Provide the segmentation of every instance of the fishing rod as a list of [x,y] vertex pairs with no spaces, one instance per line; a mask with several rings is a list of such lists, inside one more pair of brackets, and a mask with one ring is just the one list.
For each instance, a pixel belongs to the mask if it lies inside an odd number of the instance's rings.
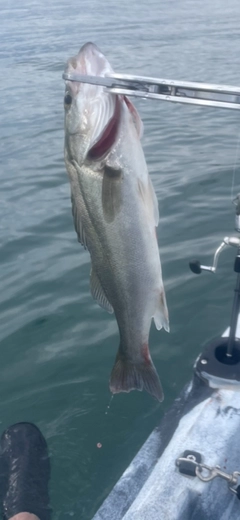
[[[191,271],[195,274],[199,274],[203,271],[207,271],[212,273],[216,272],[219,256],[226,246],[231,246],[236,248],[236,255],[233,268],[237,276],[232,307],[229,331],[229,335],[226,337],[217,338],[206,345],[203,351],[198,358],[195,365],[195,371],[211,388],[231,388],[240,389],[240,341],[237,337],[237,331],[240,309],[240,236],[233,236],[229,237],[225,237],[220,245],[215,252],[212,266],[201,265],[198,260],[192,260],[189,264]],[[240,193],[233,201],[235,208],[235,230],[240,234]]]
[[166,101],[210,107],[230,109],[240,109],[240,87],[199,82],[180,81],[124,74],[115,74],[105,77],[84,75],[80,74],[64,73],[62,77],[65,81],[70,81],[97,85],[105,87],[108,92],[114,94],[118,94],[149,99]]

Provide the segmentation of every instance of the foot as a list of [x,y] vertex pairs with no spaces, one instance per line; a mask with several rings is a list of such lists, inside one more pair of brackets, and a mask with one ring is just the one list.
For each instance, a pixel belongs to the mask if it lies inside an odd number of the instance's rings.
[[41,520],[50,520],[51,516],[51,510],[49,506],[48,483],[50,476],[50,464],[48,456],[47,444],[43,436],[36,426],[30,423],[18,423],[6,429],[1,438],[0,445],[0,470],[3,519],[7,520],[23,512],[27,512],[37,516]]

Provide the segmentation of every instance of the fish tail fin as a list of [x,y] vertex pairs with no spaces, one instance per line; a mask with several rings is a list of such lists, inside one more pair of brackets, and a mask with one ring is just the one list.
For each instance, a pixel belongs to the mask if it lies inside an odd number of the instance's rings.
[[158,330],[159,330],[163,327],[168,332],[170,331],[169,324],[168,310],[166,300],[165,292],[163,288],[162,287],[157,304],[157,307],[153,318],[154,318],[155,325],[157,329]]
[[115,363],[112,370],[110,380],[110,390],[113,394],[123,392],[129,392],[132,390],[138,390],[140,391],[145,390],[159,401],[162,402],[164,398],[162,387],[157,373],[150,356],[148,348],[148,345],[143,347],[148,355],[144,355],[142,362],[136,363],[135,364],[125,355],[122,352],[121,345],[118,351]]

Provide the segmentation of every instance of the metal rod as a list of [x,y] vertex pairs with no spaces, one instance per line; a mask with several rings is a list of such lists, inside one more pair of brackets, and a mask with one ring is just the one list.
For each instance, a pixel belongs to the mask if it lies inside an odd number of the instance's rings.
[[191,89],[197,90],[201,90],[209,92],[227,93],[232,94],[236,94],[240,95],[240,87],[231,86],[227,85],[213,84],[201,82],[193,82],[168,79],[160,79],[151,77],[137,76],[125,74],[114,74],[110,76],[113,79],[118,79],[126,81],[136,82],[141,83],[147,83],[157,85],[166,85],[171,87]]
[[240,109],[240,102],[233,102],[235,101],[228,102],[211,100],[209,99],[197,98],[197,91],[196,94],[196,98],[192,97],[186,93],[184,96],[180,96],[179,94],[175,96],[168,94],[157,94],[149,92],[149,93],[138,91],[131,91],[131,92],[127,89],[113,88],[108,90],[110,93],[130,96],[143,98],[146,99],[158,100],[167,101],[178,103],[195,105],[208,107],[229,109],[238,110]]
[[[240,275],[238,272],[237,278],[234,296],[233,302],[231,319],[230,324],[230,331],[228,341],[226,356],[231,357],[233,353],[234,344],[235,342],[238,319],[240,307]],[[239,249],[238,254],[239,255],[240,254],[240,250]]]
[[186,104],[190,104],[211,107],[231,109],[240,109],[240,87],[225,85],[211,84],[198,82],[180,81],[122,74],[116,74],[106,77],[64,73],[62,78],[66,81],[73,81],[103,86],[111,93],[158,100],[168,101]]

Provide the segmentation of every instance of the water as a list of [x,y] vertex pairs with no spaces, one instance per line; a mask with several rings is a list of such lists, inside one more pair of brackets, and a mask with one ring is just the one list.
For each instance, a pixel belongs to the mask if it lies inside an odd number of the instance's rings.
[[[0,220],[0,307],[1,313],[0,344],[0,416],[2,430],[11,423],[23,420],[35,421],[47,438],[52,462],[51,497],[55,520],[63,520],[70,517],[90,519],[125,468],[191,375],[193,362],[205,342],[228,326],[234,282],[232,270],[234,250],[222,254],[217,275],[204,274],[198,278],[188,270],[188,261],[193,257],[200,258],[203,264],[209,264],[214,251],[224,236],[233,232],[234,213],[230,198],[232,177],[240,131],[239,113],[137,100],[137,105],[145,126],[143,146],[160,205],[161,222],[158,232],[163,270],[171,323],[171,334],[152,329],[150,338],[151,352],[165,389],[165,402],[160,405],[144,392],[115,396],[110,403],[108,380],[118,344],[118,334],[115,320],[95,304],[89,293],[89,256],[77,242],[71,215],[69,188],[63,161],[63,99],[64,86],[61,76],[66,59],[77,52],[82,44],[90,40],[98,44],[118,72],[240,85],[239,48],[239,20],[240,8],[238,0],[201,1],[201,7],[193,0],[150,0],[146,2],[91,0],[81,2],[58,0],[22,0],[21,4],[10,0],[0,2],[1,16],[1,89],[0,106],[1,120],[0,159],[1,163]],[[239,189],[240,173],[238,153],[236,164],[235,194]]]

